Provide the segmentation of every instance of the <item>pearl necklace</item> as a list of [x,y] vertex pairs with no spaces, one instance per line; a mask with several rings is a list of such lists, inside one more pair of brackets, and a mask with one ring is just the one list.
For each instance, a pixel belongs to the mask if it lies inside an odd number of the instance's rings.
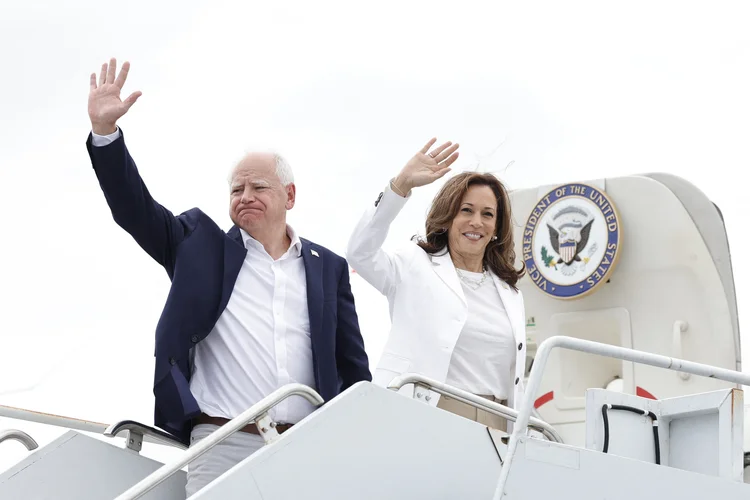
[[480,288],[487,278],[488,274],[487,269],[483,267],[482,276],[480,280],[476,280],[469,277],[465,275],[460,269],[456,268],[456,271],[461,281],[469,287],[474,290]]

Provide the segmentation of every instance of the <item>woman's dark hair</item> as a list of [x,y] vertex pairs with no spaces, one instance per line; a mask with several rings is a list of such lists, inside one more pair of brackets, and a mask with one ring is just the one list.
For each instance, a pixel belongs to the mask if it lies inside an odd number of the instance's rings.
[[429,254],[433,254],[449,250],[448,229],[459,212],[462,200],[471,186],[489,186],[497,199],[496,222],[496,240],[490,241],[485,250],[483,261],[484,265],[516,290],[516,282],[525,274],[525,264],[518,270],[514,269],[515,259],[511,210],[508,194],[503,184],[493,175],[488,173],[466,172],[453,177],[444,185],[434,199],[425,223],[425,238],[418,241],[418,245]]

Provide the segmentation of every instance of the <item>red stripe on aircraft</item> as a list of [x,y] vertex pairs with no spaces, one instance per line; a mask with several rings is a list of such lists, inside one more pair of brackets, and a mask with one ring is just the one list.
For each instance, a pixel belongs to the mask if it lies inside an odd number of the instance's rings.
[[636,389],[636,395],[644,398],[656,400],[657,398],[643,388],[637,386]]
[[534,408],[538,409],[538,408],[552,400],[553,400],[554,396],[554,393],[555,392],[551,391],[541,396],[536,400],[534,404]]

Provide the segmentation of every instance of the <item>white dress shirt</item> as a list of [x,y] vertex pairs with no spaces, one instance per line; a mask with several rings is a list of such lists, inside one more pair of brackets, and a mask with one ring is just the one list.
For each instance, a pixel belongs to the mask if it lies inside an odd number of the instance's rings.
[[[202,411],[211,416],[233,418],[281,386],[295,382],[315,388],[307,299],[306,278],[299,237],[287,226],[292,243],[286,253],[275,262],[260,243],[241,230],[247,253],[227,306],[209,335],[195,346],[194,364],[190,387]],[[314,410],[313,406],[303,398],[292,397],[285,400],[273,409],[270,417],[279,422],[296,423]]]
[[[190,388],[202,411],[211,416],[232,419],[281,386],[295,382],[315,388],[307,299],[306,276],[301,250],[301,241],[292,228],[287,225],[287,233],[292,242],[286,253],[274,261],[261,244],[244,231],[240,230],[247,252],[229,301],[210,334],[194,348],[193,371],[190,382]],[[271,418],[280,423],[296,423],[313,411],[314,407],[303,398],[293,397],[283,401],[270,412]],[[119,130],[105,137],[93,134],[92,144],[96,147],[106,146],[121,136]]]

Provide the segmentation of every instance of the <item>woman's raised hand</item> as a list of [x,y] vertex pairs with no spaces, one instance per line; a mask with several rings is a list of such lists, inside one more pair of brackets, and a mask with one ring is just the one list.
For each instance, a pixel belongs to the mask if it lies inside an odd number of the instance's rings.
[[429,184],[442,177],[450,171],[450,165],[455,162],[459,154],[457,150],[460,145],[447,142],[430,151],[437,138],[433,138],[418,152],[410,159],[393,181],[394,186],[402,195],[406,195],[413,188]]

